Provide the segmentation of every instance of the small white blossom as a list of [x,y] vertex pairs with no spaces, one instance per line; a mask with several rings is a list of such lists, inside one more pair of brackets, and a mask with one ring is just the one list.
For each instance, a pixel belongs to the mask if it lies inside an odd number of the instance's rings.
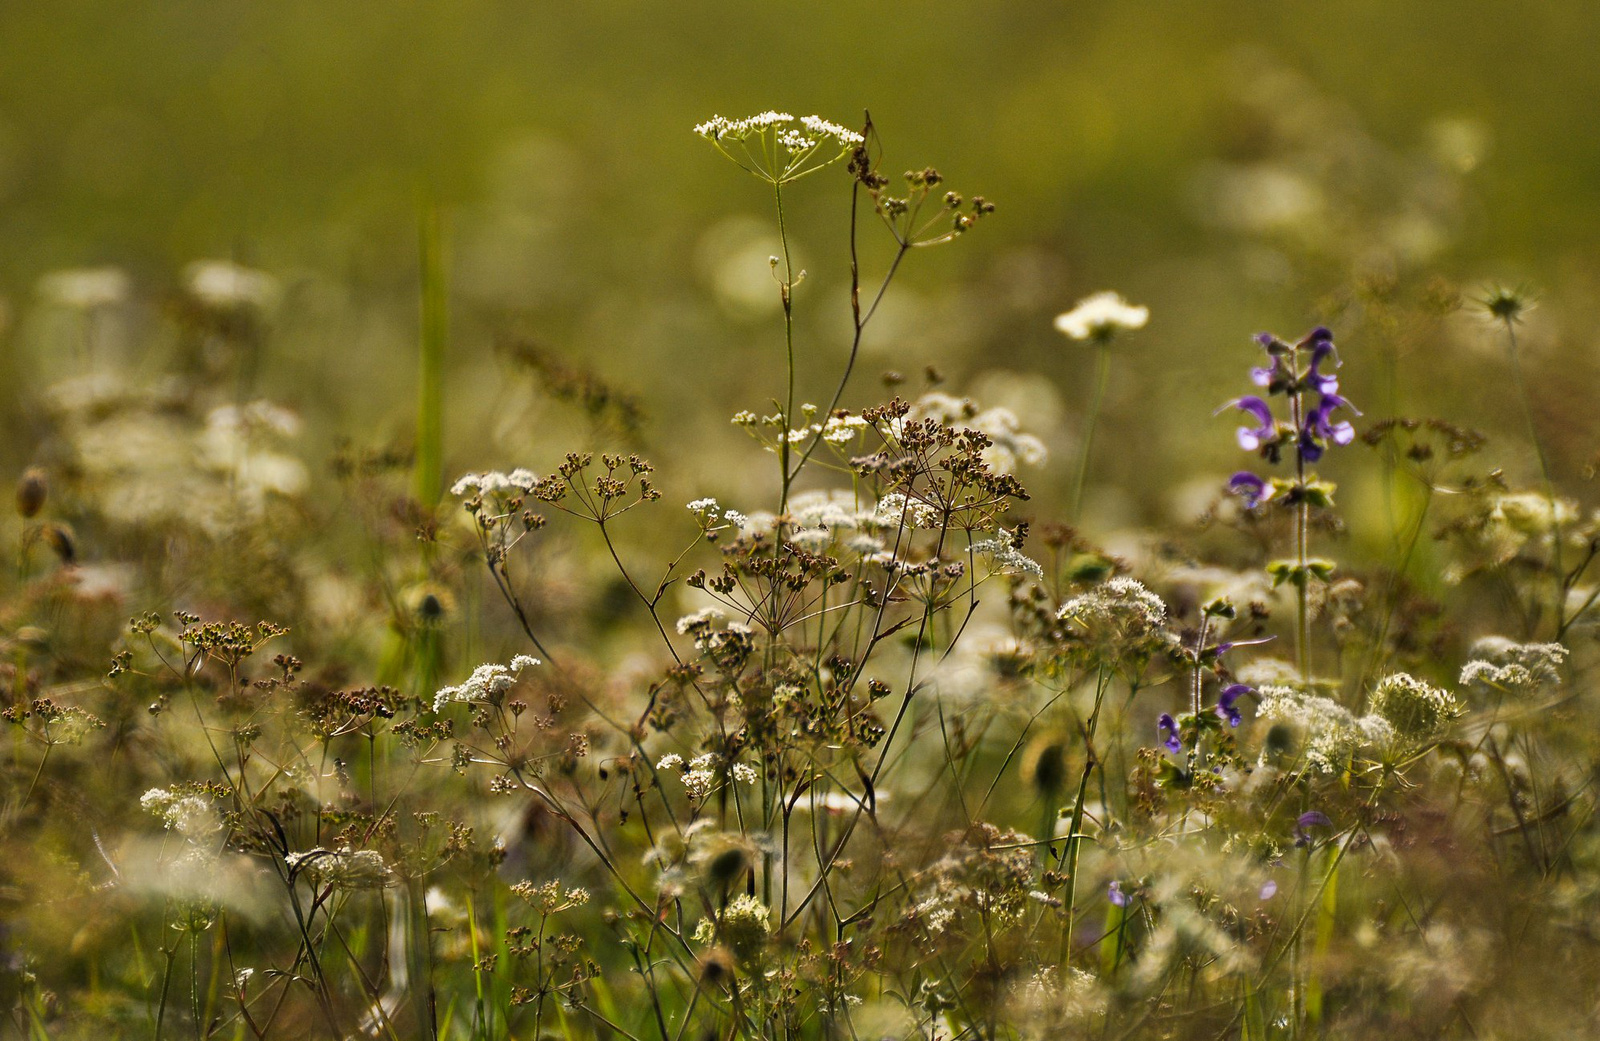
[[1149,315],[1148,307],[1129,305],[1117,292],[1104,291],[1080,300],[1071,311],[1058,315],[1054,321],[1055,328],[1074,340],[1107,339],[1119,330],[1138,330],[1146,325]]
[[59,270],[49,273],[39,279],[38,290],[40,296],[52,303],[65,307],[88,311],[121,303],[129,296],[130,281],[126,273],[114,267]]
[[231,311],[249,308],[265,310],[273,306],[279,298],[280,289],[276,279],[265,273],[225,261],[209,260],[192,263],[185,271],[185,280],[188,291],[199,303],[221,311]]

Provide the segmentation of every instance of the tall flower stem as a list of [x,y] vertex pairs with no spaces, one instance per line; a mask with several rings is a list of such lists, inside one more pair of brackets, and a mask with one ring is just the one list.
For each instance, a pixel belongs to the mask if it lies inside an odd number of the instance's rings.
[[1553,607],[1557,633],[1565,631],[1565,598],[1566,584],[1563,572],[1561,533],[1555,488],[1547,454],[1536,425],[1522,369],[1514,319],[1508,315],[1501,319],[1506,331],[1513,378],[1528,435],[1535,450],[1550,511],[1550,519],[1555,589]]
[[1080,519],[1087,476],[1090,467],[1093,436],[1098,422],[1109,380],[1110,366],[1110,340],[1102,338],[1097,347],[1096,378],[1083,434],[1078,468],[1071,505],[1070,517],[1075,525]]
[[1064,972],[1070,967],[1075,919],[1075,907],[1079,877],[1078,868],[1085,800],[1089,783],[1095,768],[1098,764],[1094,749],[1094,738],[1102,704],[1111,679],[1109,670],[1102,666],[1097,675],[1094,705],[1083,730],[1085,759],[1059,864],[1065,870],[1067,877],[1064,901],[1066,917],[1060,959]]
[[[1296,449],[1296,485],[1303,493],[1295,508],[1296,546],[1296,576],[1297,616],[1296,647],[1298,668],[1302,681],[1309,682],[1311,673],[1309,598],[1310,576],[1308,568],[1309,556],[1310,504],[1304,493],[1307,481],[1306,461],[1304,451]],[[1290,395],[1293,427],[1298,431],[1304,427],[1304,396],[1298,392]]]
[[790,488],[793,478],[789,465],[791,448],[790,433],[793,426],[796,375],[794,354],[792,296],[794,281],[792,258],[787,236],[782,193],[782,179],[775,179],[773,183],[783,269],[783,276],[780,288],[784,319],[787,383],[779,456],[782,476],[779,513],[780,537],[777,541],[781,544],[782,517],[786,514]]

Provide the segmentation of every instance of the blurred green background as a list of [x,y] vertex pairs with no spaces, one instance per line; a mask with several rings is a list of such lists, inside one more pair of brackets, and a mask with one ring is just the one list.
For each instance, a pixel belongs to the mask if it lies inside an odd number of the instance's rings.
[[[448,223],[452,306],[446,473],[518,462],[539,467],[598,438],[494,353],[496,340],[520,336],[638,396],[646,415],[636,445],[661,464],[669,493],[756,495],[721,462],[753,458],[726,416],[782,393],[776,292],[767,280],[771,200],[688,129],[714,112],[737,117],[774,106],[855,124],[867,108],[882,136],[886,172],[934,163],[956,190],[987,195],[1000,212],[963,240],[913,257],[872,334],[850,405],[871,403],[879,371],[939,365],[954,391],[1014,405],[1054,450],[1045,471],[1025,477],[1047,507],[1067,487],[1092,359],[1051,330],[1050,318],[1093,290],[1115,288],[1154,314],[1118,357],[1097,455],[1091,516],[1106,528],[1193,513],[1190,480],[1211,488],[1239,461],[1215,404],[1244,391],[1253,332],[1333,324],[1346,355],[1346,388],[1371,417],[1392,408],[1516,432],[1515,401],[1489,392],[1505,380],[1501,341],[1468,314],[1429,320],[1418,300],[1526,280],[1542,297],[1526,331],[1536,397],[1563,477],[1577,479],[1594,448],[1586,427],[1596,393],[1594,248],[1600,229],[1600,137],[1588,131],[1600,104],[1600,6],[1580,3],[948,3],[606,3],[82,2],[0,4],[0,295],[4,298],[5,462],[14,469],[34,454],[29,407],[42,386],[89,362],[71,346],[83,331],[37,288],[49,271],[114,264],[130,275],[132,292],[98,321],[95,363],[151,376],[171,354],[170,301],[190,261],[225,258],[270,272],[282,286],[257,375],[259,391],[300,411],[311,425],[304,452],[315,466],[338,434],[369,444],[409,437],[415,391],[418,210],[436,200]],[[796,191],[796,247],[810,276],[799,297],[804,396],[824,398],[845,355],[845,175],[836,167]],[[1531,478],[1526,450],[1506,448],[1505,464]]]

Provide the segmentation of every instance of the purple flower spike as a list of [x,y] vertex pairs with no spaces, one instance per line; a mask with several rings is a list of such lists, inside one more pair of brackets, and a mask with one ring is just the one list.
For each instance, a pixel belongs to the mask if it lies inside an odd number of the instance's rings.
[[1242,497],[1247,509],[1254,509],[1266,498],[1267,485],[1262,477],[1247,471],[1242,471],[1233,475],[1229,483],[1229,491]]
[[1238,727],[1242,718],[1236,703],[1243,695],[1256,693],[1253,688],[1245,684],[1235,683],[1226,687],[1221,691],[1216,709],[1217,713],[1228,721],[1230,727]]
[[1309,830],[1314,827],[1328,828],[1332,826],[1331,820],[1322,812],[1313,810],[1302,814],[1298,817],[1294,830],[1296,847],[1304,847],[1310,845],[1312,838]]
[[1164,734],[1163,744],[1170,752],[1177,753],[1182,751],[1182,745],[1179,735],[1179,728],[1173,717],[1169,714],[1162,714],[1158,720],[1158,734]]
[[1259,427],[1239,427],[1237,433],[1238,444],[1246,450],[1254,451],[1276,438],[1277,431],[1276,424],[1269,406],[1266,401],[1257,396],[1246,396],[1229,403],[1228,407],[1233,407],[1248,413],[1259,421]]
[[1126,907],[1130,900],[1129,895],[1123,892],[1118,881],[1113,881],[1109,884],[1107,898],[1112,904],[1118,907]]

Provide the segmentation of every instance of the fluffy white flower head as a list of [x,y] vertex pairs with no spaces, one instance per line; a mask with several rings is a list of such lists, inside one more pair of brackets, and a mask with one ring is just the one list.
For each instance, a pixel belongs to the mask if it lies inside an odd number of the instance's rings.
[[1136,330],[1144,327],[1148,320],[1149,310],[1144,306],[1130,304],[1113,290],[1094,294],[1078,302],[1072,310],[1058,315],[1054,321],[1055,328],[1070,338],[1076,340],[1106,340],[1121,330]]

